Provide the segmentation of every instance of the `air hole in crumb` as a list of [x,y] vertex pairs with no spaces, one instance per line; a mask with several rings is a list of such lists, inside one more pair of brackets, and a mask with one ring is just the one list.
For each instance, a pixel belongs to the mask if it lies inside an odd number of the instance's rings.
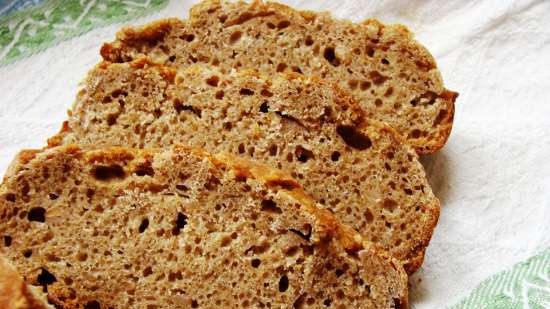
[[195,37],[194,34],[188,34],[185,39],[187,42],[191,42],[193,41]]
[[187,219],[188,219],[186,215],[180,212],[179,211],[176,219],[175,224],[172,230],[172,235],[176,236],[180,234],[181,229],[183,229],[187,223]]
[[385,58],[384,57],[381,61],[382,64],[387,65],[389,64],[389,61]]
[[113,114],[109,114],[107,117],[107,124],[110,126],[114,125],[115,124],[116,124],[117,119],[119,115],[119,113],[115,113]]
[[277,151],[278,149],[277,145],[271,145],[268,149],[270,157],[271,156],[275,156],[277,155]]
[[334,47],[326,47],[323,54],[325,59],[334,66],[338,66],[340,65],[340,61],[336,56]]
[[242,32],[240,31],[236,31],[232,33],[230,37],[230,43],[233,44],[238,41],[241,37],[242,36]]
[[288,230],[293,233],[294,233],[303,239],[307,241],[309,241],[311,237],[312,230],[312,226],[310,224],[306,224],[302,227],[305,231],[305,232],[292,228]]
[[149,163],[138,166],[135,170],[134,173],[138,176],[142,177],[147,175],[148,176],[153,177],[155,174],[155,172],[150,163]]
[[383,102],[381,99],[377,98],[374,103],[375,103],[375,106],[378,107],[382,106]]
[[306,35],[305,42],[306,46],[311,46],[314,42],[311,36],[309,34],[307,37]]
[[297,146],[295,152],[296,157],[298,161],[305,163],[306,162],[310,159],[314,158],[314,156],[313,152],[301,146]]
[[260,108],[260,112],[265,113],[267,113],[269,111],[269,107],[266,101],[265,101],[261,104]]
[[55,193],[49,193],[48,195],[51,201],[52,200],[57,200],[59,197],[60,196]]
[[289,26],[290,24],[291,23],[287,20],[282,20],[284,21],[279,22],[277,26],[278,29],[283,29]]
[[331,299],[325,299],[323,302],[323,304],[327,307],[329,307],[331,305],[332,301]]
[[144,218],[141,223],[138,229],[139,233],[143,233],[148,227],[149,226],[149,222],[148,218]]
[[383,208],[386,210],[390,212],[392,212],[396,209],[397,205],[397,202],[391,199],[385,199],[383,203]]
[[266,24],[268,28],[273,29],[276,27],[275,24],[274,24],[270,22],[269,22]]
[[30,221],[43,222],[45,222],[45,216],[46,210],[42,207],[35,207],[31,208],[27,215],[27,219]]
[[3,237],[4,241],[4,246],[6,247],[10,247],[12,243],[12,237],[8,235],[6,235]]
[[364,213],[364,216],[367,223],[369,223],[373,222],[374,218],[374,217],[371,211],[367,208]]
[[77,259],[82,262],[87,260],[88,256],[85,252],[79,252],[77,255]]
[[371,83],[367,81],[361,81],[360,85],[360,89],[363,91],[364,91],[370,88],[371,87]]
[[211,78],[206,79],[206,83],[211,86],[213,87],[217,87],[219,82],[219,77],[214,75],[214,76],[209,77]]
[[23,251],[23,256],[26,258],[28,258],[32,256],[32,251],[31,249],[27,249]]
[[242,143],[238,145],[238,150],[239,154],[241,154],[245,153],[245,148],[244,143],[243,145]]
[[10,202],[15,202],[16,198],[15,194],[11,193],[7,193],[5,196],[5,199]]
[[372,81],[375,85],[380,85],[384,83],[385,81],[389,79],[389,78],[383,75],[377,71],[371,71],[370,73],[369,71],[369,76]]
[[288,276],[284,275],[280,278],[279,283],[279,292],[284,292],[288,290],[289,284]]
[[302,70],[297,66],[293,66],[292,69],[292,71],[296,73],[303,74]]
[[88,302],[84,305],[84,309],[101,309],[100,303],[96,300],[93,300]]
[[191,306],[193,307],[191,308],[198,308],[199,306],[199,304],[196,300],[192,300]]
[[341,155],[340,152],[336,151],[334,151],[331,155],[331,160],[335,162],[338,161]]
[[367,46],[366,51],[366,52],[369,57],[373,57],[375,53],[375,49],[371,46]]
[[37,280],[38,284],[43,286],[44,291],[47,291],[47,285],[50,285],[57,281],[56,277],[45,269],[46,268],[42,268],[41,271],[41,273],[37,276]]
[[174,55],[172,55],[167,59],[171,62],[175,62],[176,56]]
[[142,273],[144,277],[146,277],[152,274],[153,272],[151,267],[149,266],[145,268]]
[[277,66],[277,67],[276,71],[279,72],[283,72],[287,67],[288,66],[284,63],[279,63]]
[[273,92],[272,94],[269,90],[266,89],[263,89],[261,92],[261,95],[265,97],[271,97],[273,96]]
[[251,266],[255,268],[258,268],[260,265],[261,264],[261,260],[256,258],[251,261]]
[[121,179],[125,177],[125,173],[123,168],[119,165],[112,165],[108,166],[100,165],[92,168],[92,174],[95,179],[102,181],[107,181],[113,179]]
[[348,86],[353,90],[357,89],[358,85],[358,80],[349,80],[348,82]]
[[339,125],[336,129],[337,133],[344,141],[347,145],[353,148],[360,150],[364,150],[370,148],[372,145],[370,138],[361,132],[357,131],[355,127],[346,125]]
[[222,90],[218,90],[220,91],[217,91],[215,95],[216,99],[220,100],[224,98],[224,91]]
[[276,204],[273,200],[262,200],[261,205],[261,210],[267,212],[269,212],[277,214],[281,214],[282,212],[282,211]]
[[240,95],[243,95],[250,96],[254,94],[254,91],[250,90],[252,89],[245,88],[241,88],[239,92]]
[[415,138],[419,138],[420,137],[422,133],[421,130],[417,129],[415,129],[409,133],[409,137]]
[[393,304],[392,308],[396,309],[400,309],[402,308],[401,304],[401,300],[397,298],[393,298]]

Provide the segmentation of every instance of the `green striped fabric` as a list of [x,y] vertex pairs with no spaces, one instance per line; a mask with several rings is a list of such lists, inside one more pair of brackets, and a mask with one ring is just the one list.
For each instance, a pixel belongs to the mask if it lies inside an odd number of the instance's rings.
[[129,0],[125,1],[113,0],[46,0],[41,3],[0,17],[0,66],[28,56],[52,46],[59,42],[81,34],[96,28],[113,23],[137,18],[162,8],[167,4],[169,0]]
[[531,258],[524,262],[517,264],[510,269],[489,278],[483,282],[465,299],[458,304],[448,309],[546,309],[550,308],[550,247],[541,253]]

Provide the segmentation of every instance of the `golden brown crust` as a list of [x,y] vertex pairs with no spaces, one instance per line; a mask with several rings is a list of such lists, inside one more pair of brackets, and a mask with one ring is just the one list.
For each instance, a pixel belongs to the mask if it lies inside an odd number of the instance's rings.
[[[302,64],[311,60],[313,64],[294,68],[309,75],[322,75],[327,79],[339,82],[342,87],[353,92],[361,100],[362,106],[368,111],[369,116],[388,123],[404,136],[419,154],[427,154],[435,152],[444,145],[451,131],[456,96],[444,88],[441,76],[433,57],[426,48],[415,41],[413,34],[404,25],[385,25],[374,19],[362,21],[363,29],[347,21],[332,19],[328,13],[295,10],[283,4],[259,1],[253,1],[250,5],[243,2],[233,3],[215,0],[202,2],[192,7],[189,22],[176,19],[161,20],[139,28],[124,28],[117,35],[117,40],[103,45],[101,52],[104,59],[114,62],[126,62],[146,54],[156,57],[168,48],[173,57],[192,58],[194,62],[205,62],[214,57],[214,53],[208,50],[208,38],[201,38],[199,33],[205,28],[214,27],[207,31],[217,38],[212,45],[224,40],[225,30],[243,26],[243,33],[249,31],[243,25],[253,22],[258,23],[253,28],[261,32],[263,21],[272,21],[276,28],[278,20],[283,30],[300,31],[300,27],[294,28],[292,24],[298,24],[306,28],[318,21],[334,31],[344,31],[333,40],[336,45],[352,46],[350,42],[367,41],[367,56],[361,52],[359,58],[363,57],[367,64],[354,61],[355,56],[340,59],[338,47],[333,52],[339,61],[332,67],[311,68],[319,63],[315,54],[308,55],[307,60],[300,59]],[[256,45],[273,43],[267,40],[256,44],[248,44],[247,50],[235,47],[237,58],[225,57],[220,65],[226,67],[233,66],[232,61],[236,61],[238,68],[260,67],[263,57],[274,63],[271,68],[261,65],[261,70],[268,74],[273,73],[277,62],[293,62],[292,56],[301,57],[291,53],[284,57],[279,56],[267,57],[265,52],[257,52],[262,48]],[[364,83],[357,75],[340,72],[342,65],[354,71],[378,68],[369,61],[379,61],[378,56],[372,58],[375,53],[391,54],[389,58],[382,59],[386,64],[389,59],[405,71],[415,76],[401,77],[396,74],[391,76],[393,88],[384,88],[384,81],[389,77],[379,69],[363,73],[370,76]],[[176,36],[184,37],[195,32],[196,40],[203,42],[190,48],[181,46],[183,53],[171,44],[187,44],[172,42]],[[374,96],[358,90],[364,85],[377,84],[380,79],[380,89],[385,95],[378,94]],[[180,66],[188,64],[177,59],[168,61],[169,53],[159,59],[169,65]],[[216,28],[213,23],[217,17],[223,24],[222,30]],[[379,105],[374,106],[375,98],[380,99],[384,102],[381,110]],[[187,50],[199,48],[198,57]],[[298,39],[296,49],[303,53]],[[237,55],[245,53],[250,60]],[[399,57],[392,58],[393,53],[398,53]],[[320,38],[316,33],[313,42]],[[391,106],[397,106],[397,111],[392,110]],[[392,97],[391,92],[400,92]],[[225,42],[223,46],[232,46]],[[164,50],[157,47],[163,45]]]

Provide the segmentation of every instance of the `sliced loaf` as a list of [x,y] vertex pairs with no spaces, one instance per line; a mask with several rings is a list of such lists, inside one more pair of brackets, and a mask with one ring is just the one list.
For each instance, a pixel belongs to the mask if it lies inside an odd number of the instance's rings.
[[41,151],[23,151],[10,168],[0,189],[0,234],[12,238],[9,245],[4,244],[0,249],[22,272],[29,283],[43,286],[50,301],[60,308],[317,308],[328,306],[339,308],[405,308],[407,304],[407,276],[400,263],[362,239],[360,235],[337,221],[330,212],[318,208],[295,180],[276,170],[225,154],[211,155],[200,150],[177,146],[162,150],[134,150],[122,148],[87,150],[78,146],[68,145]]
[[118,33],[115,41],[104,45],[100,51],[104,59],[113,62],[127,62],[146,54],[156,61],[181,68],[196,63],[209,63],[227,71],[233,68],[255,69],[265,74],[294,71],[338,82],[342,89],[347,89],[357,97],[369,117],[386,122],[403,135],[419,154],[432,153],[443,146],[451,131],[456,93],[445,89],[434,59],[426,49],[413,39],[413,35],[406,27],[399,25],[385,25],[373,19],[358,23],[332,18],[329,14],[295,10],[284,5],[270,2],[255,1],[251,3],[208,0],[197,5],[191,9],[189,20],[170,19],[158,21],[140,28],[124,28]]
[[118,145],[138,148],[159,147],[180,143],[202,148],[212,152],[224,151],[262,161],[273,167],[282,169],[296,178],[314,198],[333,212],[345,223],[356,229],[369,240],[380,244],[393,255],[404,262],[409,273],[413,272],[420,266],[439,214],[439,205],[431,190],[416,154],[387,126],[369,120],[353,99],[332,84],[293,73],[274,75],[267,79],[252,72],[234,72],[226,74],[203,66],[193,66],[179,73],[168,67],[155,64],[146,59],[140,59],[129,63],[115,64],[104,62],[90,72],[78,96],[68,121],[61,132],[50,140],[50,146],[74,143],[102,145]]

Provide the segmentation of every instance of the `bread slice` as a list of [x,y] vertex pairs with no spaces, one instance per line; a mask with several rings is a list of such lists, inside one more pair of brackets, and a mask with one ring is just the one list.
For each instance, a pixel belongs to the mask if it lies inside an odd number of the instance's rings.
[[407,308],[407,276],[400,263],[361,238],[355,231],[339,223],[330,212],[317,207],[295,180],[279,171],[226,154],[211,155],[200,150],[177,146],[162,150],[135,150],[120,148],[87,150],[78,146],[69,145],[42,151],[22,151],[8,173],[0,190],[0,234],[11,237],[11,244],[1,250],[19,268],[30,283],[44,286],[50,301],[62,308],[317,308],[328,306],[339,308]]
[[456,93],[445,89],[434,59],[426,49],[413,39],[413,35],[406,27],[399,25],[385,25],[375,20],[367,20],[359,24],[333,18],[327,13],[299,11],[278,3],[255,1],[251,3],[212,0],[202,2],[191,9],[189,20],[170,19],[158,21],[140,28],[123,28],[114,42],[102,45],[101,53],[105,60],[113,62],[125,62],[146,55],[159,62],[178,67],[183,67],[196,63],[210,63],[225,71],[235,68],[256,69],[267,75],[283,71],[294,71],[334,81],[357,97],[369,117],[386,122],[403,135],[419,154],[433,153],[443,146],[451,131]]
[[356,229],[368,239],[379,244],[405,263],[408,271],[413,272],[420,266],[439,214],[439,205],[430,188],[423,169],[412,149],[401,141],[390,127],[369,120],[352,98],[329,83],[295,74],[280,74],[265,78],[253,72],[235,72],[223,74],[216,70],[202,66],[193,66],[179,73],[170,68],[155,64],[146,59],[140,59],[133,62],[121,64],[102,63],[90,72],[78,96],[68,121],[61,133],[49,141],[52,146],[73,143],[126,146],[135,148],[160,147],[181,143],[216,152],[223,151],[256,159],[292,174],[316,200],[330,209],[345,223]]
[[[47,303],[45,296],[38,291],[33,287],[26,284],[21,276],[17,271],[4,257],[0,256],[0,308],[5,309],[53,309],[53,307]],[[8,238],[4,235],[4,246]]]

